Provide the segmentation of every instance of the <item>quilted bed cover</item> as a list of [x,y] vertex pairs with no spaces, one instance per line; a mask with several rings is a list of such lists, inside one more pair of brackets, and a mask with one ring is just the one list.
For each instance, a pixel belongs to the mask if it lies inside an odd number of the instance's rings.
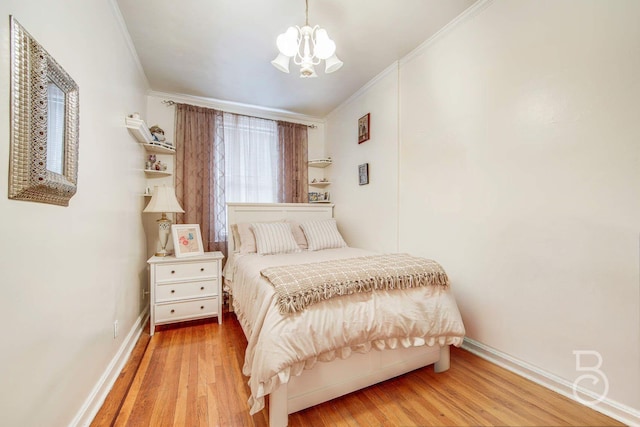
[[461,345],[466,331],[450,287],[430,286],[406,289],[384,290],[341,296],[313,304],[300,313],[280,314],[274,287],[259,273],[264,268],[285,265],[298,264],[372,255],[376,253],[354,248],[341,248],[318,251],[263,256],[255,254],[233,254],[225,268],[226,285],[233,295],[233,308],[248,340],[243,369],[243,373],[248,376],[251,395],[249,402],[251,415],[264,408],[264,397],[283,383],[287,383],[290,377],[300,375],[303,370],[312,368],[316,362],[327,362],[338,358],[348,358],[351,353],[425,345]]

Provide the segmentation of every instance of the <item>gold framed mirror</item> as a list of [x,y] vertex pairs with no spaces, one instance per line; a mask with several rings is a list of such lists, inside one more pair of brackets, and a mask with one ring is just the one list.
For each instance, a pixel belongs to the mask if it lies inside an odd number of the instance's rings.
[[9,198],[67,206],[72,196],[76,193],[78,164],[79,100],[79,91],[76,83],[44,48],[11,15],[11,114]]

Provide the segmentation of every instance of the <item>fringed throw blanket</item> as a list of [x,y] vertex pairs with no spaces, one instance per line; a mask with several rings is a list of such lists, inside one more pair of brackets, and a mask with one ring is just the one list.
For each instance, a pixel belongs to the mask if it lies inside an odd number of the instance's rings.
[[375,290],[403,289],[431,285],[448,286],[448,278],[442,267],[435,261],[403,254],[386,254],[380,255],[342,259],[304,264],[271,267],[261,270],[261,274],[271,282],[275,289],[279,311],[283,314],[298,312],[315,303],[338,296]]

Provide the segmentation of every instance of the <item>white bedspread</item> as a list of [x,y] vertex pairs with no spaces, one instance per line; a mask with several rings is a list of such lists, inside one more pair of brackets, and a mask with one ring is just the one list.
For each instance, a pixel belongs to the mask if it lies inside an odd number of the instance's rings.
[[233,295],[233,307],[248,340],[243,373],[248,376],[252,395],[249,401],[251,415],[264,408],[264,397],[293,375],[298,375],[306,368],[310,368],[318,361],[330,361],[337,357],[346,358],[354,351],[367,352],[373,348],[380,349],[439,344],[461,346],[465,331],[459,311],[449,287],[431,286],[400,290],[380,291],[343,296],[315,304],[300,313],[284,315],[277,308],[274,287],[259,274],[261,269],[272,266],[295,264],[369,255],[374,253],[354,248],[341,248],[310,252],[263,256],[255,254],[235,255],[225,269],[227,284]]

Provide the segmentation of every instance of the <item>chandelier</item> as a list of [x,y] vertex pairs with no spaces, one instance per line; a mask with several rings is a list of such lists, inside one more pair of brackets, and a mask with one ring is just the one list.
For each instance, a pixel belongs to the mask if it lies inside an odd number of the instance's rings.
[[338,70],[343,66],[343,62],[337,58],[335,53],[336,47],[335,42],[329,38],[327,31],[318,26],[310,27],[308,21],[308,0],[306,0],[306,20],[305,25],[301,28],[297,26],[288,28],[286,32],[281,34],[277,38],[276,42],[279,52],[278,56],[270,63],[281,72],[289,73],[289,69],[290,59],[293,58],[294,63],[300,66],[300,78],[306,78],[317,77],[314,66],[319,64],[323,59],[325,62],[325,73],[331,73]]

